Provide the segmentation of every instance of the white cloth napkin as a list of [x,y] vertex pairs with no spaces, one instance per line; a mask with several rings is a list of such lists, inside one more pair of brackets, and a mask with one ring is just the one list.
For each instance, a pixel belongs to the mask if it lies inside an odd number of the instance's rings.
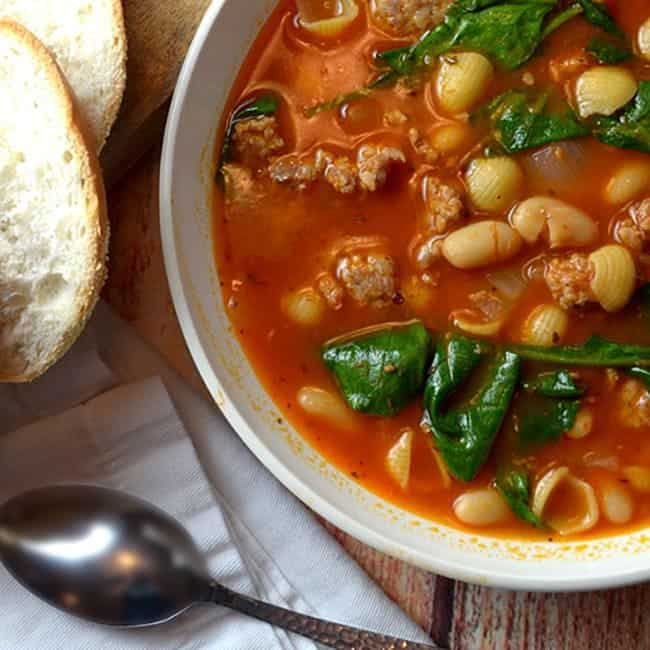
[[[423,632],[380,591],[306,510],[250,454],[216,408],[197,395],[129,328],[117,319],[105,305],[100,305],[83,337],[65,359],[40,380],[29,386],[0,386],[0,497],[0,501],[31,487],[60,482],[87,482],[122,489],[155,503],[184,523],[205,554],[213,576],[235,590],[307,613],[423,642],[427,640]],[[314,649],[313,643],[220,608],[201,605],[164,627],[125,631],[104,628],[79,621],[37,601],[0,568],[0,650],[49,650],[212,649],[239,650]]]

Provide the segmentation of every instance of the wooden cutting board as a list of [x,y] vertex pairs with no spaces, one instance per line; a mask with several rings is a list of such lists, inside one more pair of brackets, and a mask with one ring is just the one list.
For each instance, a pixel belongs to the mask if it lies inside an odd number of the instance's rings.
[[198,25],[211,0],[123,0],[128,40],[128,76],[126,93],[120,115],[102,155],[107,186],[111,186],[154,144],[159,141],[165,122],[169,100],[186,53]]

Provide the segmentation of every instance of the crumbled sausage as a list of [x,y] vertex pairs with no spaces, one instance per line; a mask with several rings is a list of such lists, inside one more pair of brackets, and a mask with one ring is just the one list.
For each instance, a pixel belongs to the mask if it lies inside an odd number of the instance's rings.
[[272,180],[278,183],[286,183],[298,189],[304,190],[317,179],[317,171],[314,165],[308,161],[299,159],[298,156],[292,155],[275,160],[269,167],[269,174]]
[[412,146],[416,153],[424,158],[427,163],[432,164],[436,163],[440,155],[439,153],[426,138],[424,138],[416,128],[411,128],[409,131],[409,139]]
[[252,172],[249,168],[239,165],[229,163],[223,166],[222,171],[224,181],[225,195],[226,203],[250,204],[260,200],[261,194]]
[[408,121],[408,116],[398,109],[394,109],[386,112],[383,117],[383,124],[387,127],[396,127],[400,126],[404,124]]
[[406,159],[402,150],[381,145],[363,145],[358,152],[356,165],[346,156],[337,156],[323,149],[318,149],[312,158],[299,158],[295,156],[287,156],[274,161],[269,167],[269,173],[272,180],[279,183],[286,183],[303,190],[321,177],[338,192],[344,194],[351,194],[359,187],[373,193],[385,183],[390,165],[396,162],[405,163]]
[[344,286],[351,297],[362,305],[370,305],[376,307],[381,307],[390,303],[396,295],[397,279],[397,272],[395,263],[392,258],[386,255],[370,253],[366,255],[357,254],[347,255],[340,258],[337,267],[337,278]]
[[497,293],[496,290],[482,290],[469,295],[469,299],[480,312],[489,320],[495,320],[504,313],[506,306],[504,302]]
[[628,212],[629,216],[623,219],[617,224],[615,233],[617,239],[620,243],[634,251],[641,252],[645,247],[650,238],[650,199],[646,199],[634,204],[630,207]]
[[353,163],[347,158],[342,156],[328,162],[325,166],[323,174],[326,181],[338,192],[344,194],[350,194],[354,192],[357,186],[357,171]]
[[462,220],[464,216],[465,210],[460,192],[455,188],[442,182],[437,177],[428,175],[424,180],[423,190],[425,199],[426,219],[426,226],[429,231],[438,234],[443,234],[448,232],[450,228]]
[[238,159],[247,164],[255,163],[268,160],[271,156],[277,153],[286,145],[279,133],[278,122],[274,116],[268,116],[243,120],[235,125],[232,139],[235,152]]
[[343,306],[344,292],[343,288],[329,272],[321,273],[316,281],[316,285],[319,291],[322,295],[329,306],[335,310],[339,310]]
[[590,284],[591,268],[586,254],[574,253],[567,257],[556,257],[547,261],[545,273],[545,280],[556,302],[565,310],[575,306],[583,305],[591,299]]
[[371,11],[374,22],[382,29],[400,35],[407,35],[423,32],[441,21],[447,8],[452,0],[374,0],[371,4]]
[[357,163],[359,183],[362,188],[372,192],[376,191],[380,187],[386,182],[388,169],[393,162],[405,163],[406,159],[403,152],[399,149],[391,147],[370,145],[364,145],[358,150]]
[[635,428],[650,426],[650,394],[643,384],[637,380],[629,379],[620,387],[619,396],[620,408],[618,409],[620,420],[624,425]]

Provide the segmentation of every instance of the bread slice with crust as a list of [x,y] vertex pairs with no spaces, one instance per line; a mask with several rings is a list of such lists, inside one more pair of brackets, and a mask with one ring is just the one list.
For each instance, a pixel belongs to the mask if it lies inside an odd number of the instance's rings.
[[8,19],[21,24],[34,34],[50,50],[69,83],[92,132],[99,152],[102,147],[118,114],[125,88],[127,42],[121,0],[0,0],[0,19]]
[[108,241],[108,225],[104,190],[94,145],[85,128],[65,79],[49,52],[40,41],[23,27],[8,21],[0,21],[0,200],[0,381],[21,382],[35,379],[63,355],[80,334],[97,300],[104,280]]

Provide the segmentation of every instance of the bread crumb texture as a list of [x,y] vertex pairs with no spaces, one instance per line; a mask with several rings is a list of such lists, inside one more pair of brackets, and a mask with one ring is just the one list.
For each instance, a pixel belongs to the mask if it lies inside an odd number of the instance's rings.
[[108,234],[104,194],[94,150],[86,141],[77,123],[73,101],[57,68],[47,51],[32,35],[12,23],[0,22],[0,222],[0,381],[25,381],[40,375],[65,352],[79,334],[97,299],[104,277]]

